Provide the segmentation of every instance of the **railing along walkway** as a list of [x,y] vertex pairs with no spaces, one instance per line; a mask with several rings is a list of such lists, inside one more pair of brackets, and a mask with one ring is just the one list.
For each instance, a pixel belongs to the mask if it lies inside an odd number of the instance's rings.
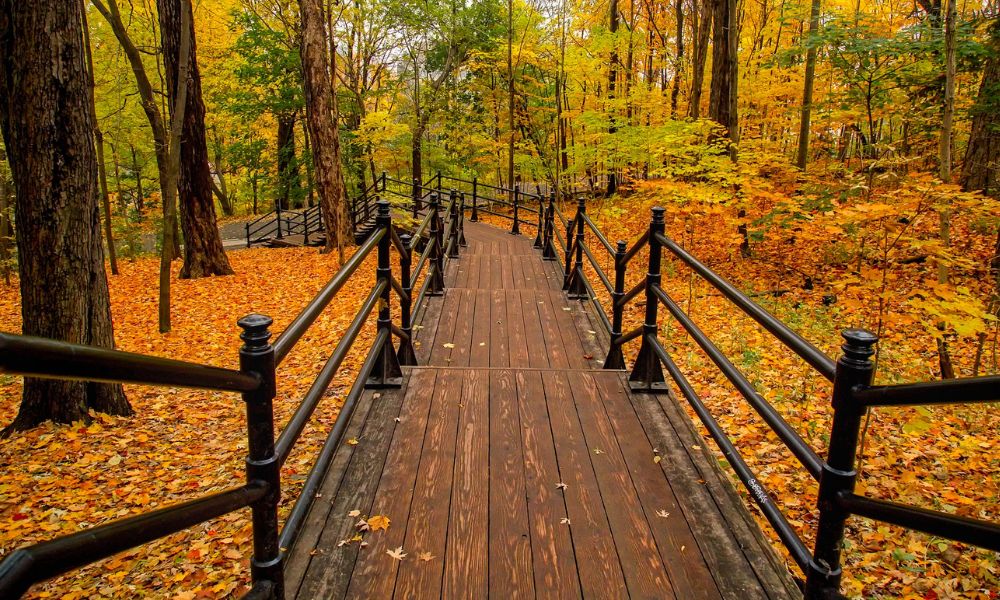
[[[705,450],[687,418],[669,397],[630,393],[624,371],[601,370],[606,342],[598,338],[601,327],[584,304],[565,299],[562,273],[531,247],[531,237],[513,236],[485,224],[466,224],[467,249],[448,265],[444,297],[432,299],[415,329],[418,367],[405,367],[403,388],[366,392],[359,401],[344,438],[358,442],[340,446],[285,567],[286,596],[305,598],[570,598],[795,598],[794,584]],[[360,517],[387,516],[389,528],[365,533],[353,542]],[[388,554],[402,547],[402,561]]]

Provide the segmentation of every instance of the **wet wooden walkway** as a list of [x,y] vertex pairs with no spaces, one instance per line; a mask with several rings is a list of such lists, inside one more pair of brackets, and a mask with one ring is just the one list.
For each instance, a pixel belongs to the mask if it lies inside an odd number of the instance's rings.
[[[528,237],[512,236],[484,224],[466,224],[467,250],[449,264],[445,296],[430,300],[417,332],[419,366],[406,369],[403,389],[367,393],[356,410],[347,437],[359,442],[340,448],[298,541],[289,551],[286,577],[288,598],[703,598],[774,599],[801,596],[672,396],[630,394],[623,372],[601,370],[599,328],[582,303],[565,300],[556,264],[543,262]],[[360,517],[387,516],[389,528],[362,534],[363,543],[353,540]]]

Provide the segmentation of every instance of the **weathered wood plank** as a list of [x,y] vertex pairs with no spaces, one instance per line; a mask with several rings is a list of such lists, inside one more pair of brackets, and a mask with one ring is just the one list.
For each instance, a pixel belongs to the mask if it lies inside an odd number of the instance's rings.
[[581,430],[571,390],[573,383],[564,372],[551,372],[545,382],[545,392],[562,483],[567,484],[563,492],[567,507],[568,521],[564,525],[570,526],[579,574],[584,595],[595,598],[611,597],[622,598],[627,596],[626,584],[617,553],[613,536],[590,458],[591,451]]
[[[675,598],[674,590],[658,552],[656,542],[632,481],[630,470],[623,457],[616,436],[604,411],[603,402],[592,375],[588,373],[580,373],[574,378],[572,389],[576,411],[586,444],[591,450],[589,455],[595,476],[597,487],[607,511],[607,516],[630,596],[638,598]],[[650,450],[646,467],[655,468]],[[641,435],[641,432],[618,432],[623,435]],[[637,464],[632,468],[643,468]]]
[[490,367],[491,323],[491,311],[493,302],[489,290],[475,290],[476,301],[473,319],[469,364],[473,367]]
[[612,371],[592,375],[608,416],[610,426],[616,437],[643,509],[657,543],[658,550],[674,588],[681,597],[708,600],[722,597],[703,555],[678,503],[667,477],[654,460],[659,454],[655,453],[628,398],[620,376]]
[[[488,594],[488,559],[490,555],[487,534],[490,512],[491,479],[494,473],[490,468],[490,390],[489,371],[469,370],[463,372],[461,399],[462,405],[457,437],[453,488],[447,532],[447,546],[445,556],[442,598],[486,598]],[[436,556],[432,561],[442,560]]]
[[[384,554],[378,560],[399,563],[394,598],[435,598],[440,597],[448,526],[449,510],[456,453],[456,438],[461,407],[463,370],[447,369],[439,374],[433,391],[434,395],[414,490],[412,505],[407,520],[405,542],[402,546],[411,560],[398,561]],[[421,553],[430,553],[436,560],[425,561],[417,559]]]
[[580,598],[581,593],[570,528],[560,522],[568,516],[562,490],[558,485],[561,480],[542,381],[543,373],[528,371],[516,371],[516,377],[524,463],[524,471],[535,586],[541,598],[566,599]]
[[[383,473],[370,511],[372,515],[383,515],[391,520],[388,530],[373,533],[368,538],[369,545],[359,554],[348,588],[347,598],[392,598],[398,564],[384,553],[388,550],[403,545],[420,458],[438,373],[431,369],[413,369],[408,389],[411,393],[405,398]],[[303,599],[317,596],[302,595]]]
[[492,558],[489,573],[489,587],[491,595],[500,598],[533,598],[535,594],[532,572],[532,561],[525,496],[524,461],[521,449],[520,424],[515,377],[511,371],[491,371],[490,376],[490,396],[489,429],[490,447],[488,467],[490,475],[489,506],[489,553]]
[[490,367],[506,367],[510,365],[508,329],[507,319],[508,320],[506,299],[504,290],[491,290],[492,303],[491,308],[491,317],[488,325],[490,329]]

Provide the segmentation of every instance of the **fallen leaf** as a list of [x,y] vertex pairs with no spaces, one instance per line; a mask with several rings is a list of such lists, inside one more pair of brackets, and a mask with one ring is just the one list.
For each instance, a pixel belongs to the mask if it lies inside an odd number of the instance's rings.
[[350,511],[348,514],[349,517],[356,518],[360,516],[361,515],[361,511],[357,509]]
[[422,552],[418,554],[418,559],[421,561],[430,561],[435,557],[429,552]]
[[451,349],[455,348],[455,344],[453,343],[447,342],[449,343],[444,343],[443,346],[444,348]]
[[346,443],[350,445],[354,446],[359,444],[359,441],[355,438],[350,438],[352,439],[348,439]]
[[390,520],[388,517],[381,515],[375,515],[367,520],[367,524],[371,531],[387,530],[390,524]]
[[570,525],[570,519],[566,517],[562,518],[560,521],[561,525],[562,524]]
[[567,489],[568,485],[566,483],[562,482],[558,482],[556,485],[557,489]]
[[661,509],[656,512],[657,516],[664,518],[670,517],[669,516],[669,512],[665,510]]
[[404,547],[400,546],[394,550],[386,550],[386,554],[397,561],[401,561],[408,555],[402,551]]
[[662,457],[658,455],[655,455],[653,458],[653,462],[656,463],[660,463],[662,459]]

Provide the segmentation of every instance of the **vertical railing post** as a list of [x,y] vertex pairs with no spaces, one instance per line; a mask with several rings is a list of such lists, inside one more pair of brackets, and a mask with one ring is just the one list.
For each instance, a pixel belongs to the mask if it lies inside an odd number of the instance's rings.
[[610,345],[608,353],[603,365],[604,369],[625,369],[626,367],[620,341],[622,335],[623,317],[624,306],[620,303],[624,296],[626,264],[624,260],[627,249],[626,242],[619,240],[616,245],[616,249],[614,257],[615,265],[614,291],[611,295],[612,307],[612,326],[610,334]]
[[431,279],[427,292],[428,296],[438,296],[443,295],[444,291],[442,234],[439,211],[439,199],[437,193],[431,193],[429,209],[432,214],[429,227],[430,243],[434,245],[431,254],[428,275]]
[[452,189],[449,195],[449,204],[448,209],[449,217],[448,238],[449,236],[448,251],[448,259],[459,257],[458,219],[458,196],[456,190]]
[[387,175],[385,171],[382,171],[380,176],[381,184],[381,191],[384,195],[385,194],[387,189]]
[[566,286],[567,297],[573,299],[585,300],[589,298],[589,294],[587,288],[584,278],[583,256],[584,232],[585,223],[584,220],[584,215],[586,211],[586,198],[581,195],[578,199],[577,212],[575,220],[576,230],[576,239],[574,244],[575,254],[575,259],[573,268],[570,273],[569,280]]
[[[305,209],[302,214],[303,220],[304,236],[303,243],[304,247],[309,245],[309,209]],[[351,233],[354,234],[354,229],[352,229]]]
[[245,226],[246,238],[247,248],[251,248],[250,231],[250,225],[248,221],[244,226]]
[[422,191],[421,180],[415,176],[412,179],[412,201],[413,205],[412,212],[412,217],[417,218],[418,214],[422,208]]
[[649,228],[648,245],[649,254],[648,267],[645,283],[645,315],[640,349],[629,377],[630,388],[637,392],[661,393],[667,390],[659,358],[652,349],[649,339],[657,337],[658,327],[658,311],[659,301],[653,291],[654,287],[659,287],[661,280],[661,260],[662,248],[656,237],[664,232],[664,208],[654,206]]
[[564,280],[562,290],[569,290],[570,278],[573,268],[572,260],[573,258],[574,231],[576,223],[576,217],[572,219],[568,219],[565,225],[566,231],[565,238],[566,244],[564,260]]
[[246,475],[248,483],[264,483],[267,487],[267,493],[252,505],[253,555],[251,562],[251,576],[253,585],[268,586],[271,598],[284,598],[283,559],[279,545],[278,506],[280,498],[280,469],[274,446],[274,427],[273,400],[276,394],[274,350],[270,343],[272,318],[263,315],[251,314],[240,319],[237,323],[242,330],[241,338],[244,342],[239,352],[241,372],[255,374],[261,378],[261,383],[257,390],[243,393],[247,419],[247,446]]
[[466,204],[466,199],[465,192],[460,192],[459,199],[460,206],[459,215],[459,242],[462,247],[467,247],[467,241],[464,232],[464,227]]
[[472,212],[470,218],[471,222],[479,222],[478,209],[478,178],[474,177],[472,181]]
[[405,337],[400,340],[396,356],[400,365],[409,366],[418,365],[413,344],[412,318],[413,284],[411,276],[412,255],[415,249],[411,248],[412,238],[409,234],[402,234],[399,239],[405,251],[400,253],[400,265],[401,277],[400,284],[405,294],[400,298],[401,329]]
[[519,184],[515,184],[513,190],[513,221],[511,231],[508,233],[515,235],[520,235],[519,220],[519,194],[520,196]]
[[541,195],[537,196],[538,206],[538,218],[536,230],[536,237],[533,243],[533,248],[542,248],[543,244],[543,234],[545,223],[544,209],[545,205],[544,199]]
[[435,175],[437,192],[438,192],[439,196],[441,195],[442,187],[442,179],[440,170],[438,170]]
[[845,329],[841,334],[845,341],[842,347],[843,354],[838,360],[833,387],[832,402],[834,413],[827,458],[820,477],[818,498],[819,518],[814,555],[806,574],[805,598],[812,600],[826,600],[840,597],[839,590],[842,573],[840,558],[846,520],[850,515],[837,503],[840,495],[853,493],[856,481],[855,462],[864,407],[854,400],[854,389],[870,385],[874,374],[874,366],[871,360],[878,339],[876,335],[863,329]]
[[376,285],[384,282],[385,286],[381,294],[377,322],[378,333],[384,332],[384,343],[379,352],[379,357],[366,383],[367,388],[378,389],[402,386],[402,372],[393,347],[390,305],[392,289],[390,253],[391,241],[391,218],[389,201],[378,199],[376,203],[376,232],[381,232],[382,236],[378,243],[377,256]]
[[544,232],[542,259],[548,261],[555,261],[556,255],[553,243],[554,231],[555,208],[554,204],[555,196],[555,191],[549,193],[548,204],[546,208]]
[[276,211],[276,218],[277,232],[276,237],[279,239],[283,238],[281,226],[281,204],[279,199],[277,204]]

